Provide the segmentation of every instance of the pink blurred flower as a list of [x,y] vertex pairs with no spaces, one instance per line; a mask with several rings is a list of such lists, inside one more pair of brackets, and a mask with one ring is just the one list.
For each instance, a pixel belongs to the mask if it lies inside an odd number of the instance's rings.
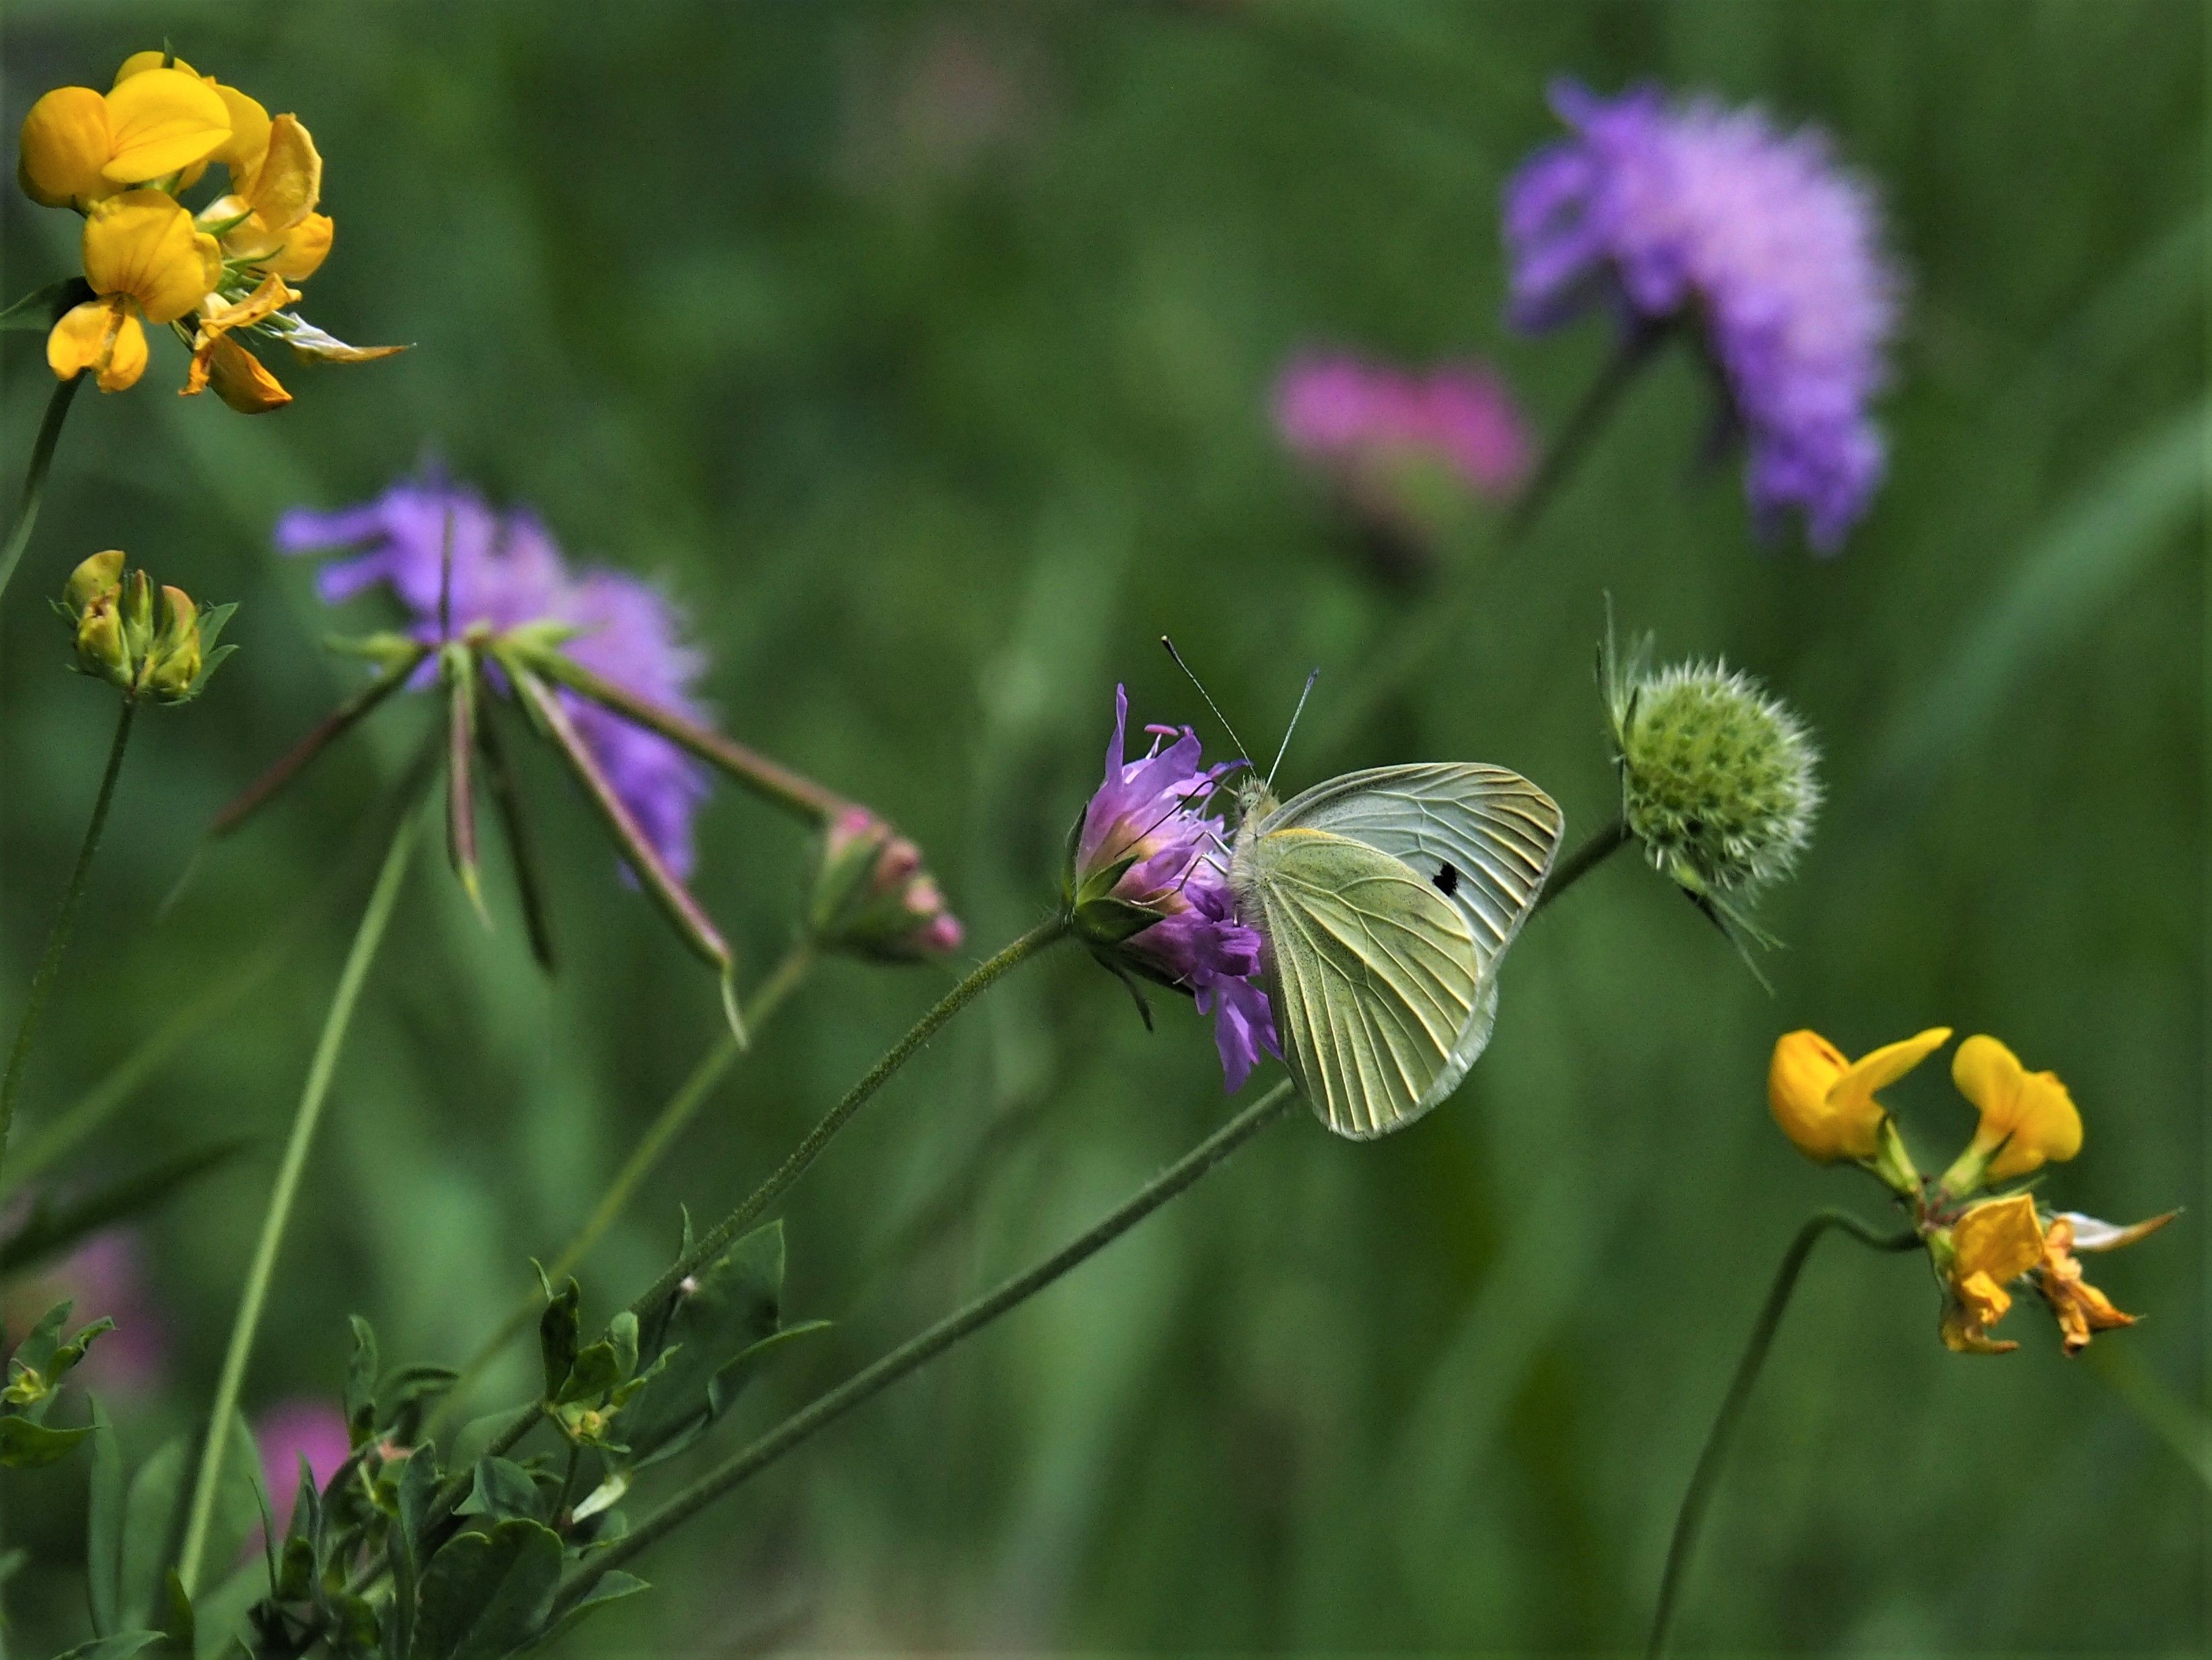
[[1494,371],[1479,363],[1443,363],[1425,371],[1404,369],[1340,351],[1302,354],[1287,363],[1274,386],[1273,416],[1280,439],[1292,453],[1353,486],[1388,486],[1393,475],[1408,465],[1441,465],[1478,497],[1498,498],[1511,495],[1529,470],[1531,448],[1522,417],[1504,383]]
[[313,1396],[285,1399],[261,1414],[253,1427],[278,1535],[282,1536],[289,1527],[298,1490],[300,1463],[304,1457],[318,1488],[326,1484],[351,1453],[350,1440],[343,1414],[336,1406]]

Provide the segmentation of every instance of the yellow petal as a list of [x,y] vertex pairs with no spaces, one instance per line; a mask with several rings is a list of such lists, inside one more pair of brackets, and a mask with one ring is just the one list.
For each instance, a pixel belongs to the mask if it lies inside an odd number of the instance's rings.
[[221,96],[200,77],[179,69],[151,68],[120,81],[105,99],[112,151],[102,171],[107,180],[127,185],[157,179],[209,157],[231,137],[230,117]]
[[314,273],[328,256],[334,236],[334,224],[329,216],[310,212],[286,233],[282,248],[262,260],[261,269],[294,282],[303,281]]
[[219,295],[208,295],[201,307],[184,395],[196,395],[208,385],[214,368],[217,342],[231,331],[259,323],[301,295],[274,273],[266,275],[254,290],[234,303],[223,301]]
[[1930,1028],[1912,1037],[1881,1047],[1852,1064],[1847,1082],[1870,1093],[1898,1081],[1949,1039],[1952,1028]]
[[1802,1152],[1819,1162],[1830,1162],[1848,1155],[1844,1141],[1826,1108],[1828,1091],[1848,1068],[1845,1059],[1834,1045],[1817,1032],[1807,1029],[1788,1033],[1777,1040],[1771,1061],[1768,1084],[1770,1110],[1777,1124]]
[[171,321],[198,307],[220,273],[220,256],[212,240],[199,233],[189,213],[172,198],[156,190],[127,192],[97,204],[88,216],[83,239],[84,275],[96,293],[125,295],[138,303],[149,320],[159,324]]
[[124,390],[136,384],[143,374],[149,361],[149,348],[144,331],[138,317],[126,307],[122,314],[107,361],[98,371],[96,383],[103,393]]
[[45,206],[68,206],[111,192],[113,188],[101,174],[111,149],[106,102],[100,94],[84,87],[64,87],[46,93],[33,105],[23,123],[20,134],[19,178],[27,194]]
[[290,113],[278,115],[270,125],[264,160],[240,194],[250,204],[266,236],[279,238],[314,209],[319,197],[322,163],[307,129]]
[[240,413],[255,414],[270,412],[292,401],[292,396],[257,358],[227,337],[218,337],[212,345],[210,384],[226,404]]
[[235,88],[217,82],[214,88],[226,106],[231,126],[231,137],[211,155],[210,160],[223,162],[230,170],[234,181],[252,176],[261,166],[270,143],[272,122],[264,105]]
[[1972,1206],[1961,1216],[1952,1230],[1953,1277],[1960,1280],[1976,1274],[1984,1274],[2001,1286],[2043,1261],[2045,1241],[2031,1195],[2021,1193]]
[[1987,1335],[1989,1328],[2002,1319],[2011,1305],[2011,1296],[1985,1274],[1977,1273],[1953,1288],[1944,1305],[1939,1329],[1945,1346],[1955,1353],[2002,1353],[2017,1348],[2017,1342],[1991,1339]]
[[1876,1151],[1876,1135],[1888,1113],[1874,1092],[1899,1079],[1949,1038],[1950,1028],[1934,1028],[1924,1031],[1911,1038],[1884,1045],[1850,1064],[1828,1091],[1824,1109],[1846,1152],[1853,1158],[1869,1158]]
[[1983,1151],[1996,1150],[1985,1170],[1988,1180],[2003,1180],[2026,1174],[2048,1161],[2063,1162],[2078,1154],[2083,1138],[2080,1115],[2063,1082],[2050,1072],[2028,1073],[2010,1049],[1994,1037],[1978,1034],[1962,1043],[1954,1061],[1954,1083],[1981,1115],[1972,1146]]
[[98,367],[107,360],[125,311],[120,297],[85,301],[72,308],[56,322],[47,337],[47,357],[51,368],[59,380],[69,380],[87,369]]
[[149,70],[170,67],[189,75],[196,73],[190,64],[160,50],[148,50],[131,54],[124,60],[112,83],[119,86],[125,80]]

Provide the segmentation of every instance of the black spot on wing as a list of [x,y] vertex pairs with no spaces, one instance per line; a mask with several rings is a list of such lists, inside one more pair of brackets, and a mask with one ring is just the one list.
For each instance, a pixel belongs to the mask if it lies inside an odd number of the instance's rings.
[[1447,860],[1443,862],[1431,879],[1432,883],[1442,894],[1449,898],[1456,893],[1460,882],[1460,873],[1452,863]]

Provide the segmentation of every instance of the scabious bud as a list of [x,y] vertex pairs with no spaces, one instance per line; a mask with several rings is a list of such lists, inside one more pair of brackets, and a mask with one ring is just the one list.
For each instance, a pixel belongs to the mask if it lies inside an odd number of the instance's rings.
[[917,963],[957,950],[964,935],[961,923],[949,910],[915,844],[866,809],[853,807],[837,815],[826,830],[810,915],[811,932],[820,946],[882,963]]
[[234,605],[220,606],[203,616],[189,596],[175,587],[162,587],[157,607],[151,580],[143,570],[125,571],[124,551],[112,549],[88,558],[73,572],[54,608],[73,633],[77,671],[106,680],[134,697],[143,695],[164,703],[180,703],[197,696],[215,669],[234,648],[216,645]]
[[1788,873],[1808,843],[1820,797],[1815,746],[1798,718],[1749,677],[1724,665],[1692,662],[1650,670],[1648,637],[1623,664],[1613,661],[1608,642],[1603,675],[1616,758],[1621,778],[1623,818],[1658,868],[1700,899],[1748,893]]

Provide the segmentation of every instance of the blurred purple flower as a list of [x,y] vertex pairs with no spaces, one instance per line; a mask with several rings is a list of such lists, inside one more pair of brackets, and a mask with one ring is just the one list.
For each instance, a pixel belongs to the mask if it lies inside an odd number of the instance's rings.
[[1442,464],[1477,496],[1503,496],[1516,488],[1528,468],[1530,447],[1520,414],[1502,380],[1486,366],[1473,363],[1440,365],[1425,372],[1404,369],[1346,353],[1307,353],[1291,359],[1277,380],[1273,398],[1274,422],[1283,443],[1297,456],[1356,483],[1382,478],[1407,462]]
[[335,1406],[316,1398],[302,1396],[280,1402],[257,1418],[253,1428],[278,1537],[286,1532],[298,1493],[300,1464],[304,1458],[318,1489],[325,1487],[350,1454],[351,1444],[343,1414]]
[[1219,1055],[1230,1091],[1240,1088],[1261,1054],[1280,1055],[1270,1005],[1261,984],[1263,936],[1236,921],[1221,821],[1205,809],[1220,779],[1246,763],[1237,760],[1202,768],[1200,742],[1189,727],[1147,727],[1154,740],[1146,755],[1126,760],[1127,689],[1117,687],[1115,726],[1106,755],[1103,782],[1085,806],[1069,878],[1071,893],[1079,897],[1126,865],[1105,891],[1113,901],[1158,919],[1117,938],[1091,936],[1094,947],[1123,967],[1193,994],[1201,1012],[1212,1016]]
[[52,1305],[67,1298],[75,1304],[70,1323],[70,1330],[103,1316],[114,1319],[117,1327],[93,1344],[71,1381],[100,1392],[145,1393],[162,1382],[170,1347],[168,1329],[146,1275],[141,1238],[135,1231],[118,1228],[94,1236],[70,1256],[9,1286],[0,1300],[0,1320],[12,1340],[19,1337]]
[[1608,100],[1570,81],[1554,86],[1552,104],[1574,136],[1537,152],[1509,181],[1504,198],[1504,232],[1512,259],[1510,320],[1528,331],[1547,329],[1601,301],[1612,301],[1639,331],[1687,318],[1699,328],[1748,445],[1747,491],[1756,518],[1770,524],[1789,508],[1802,510],[1812,545],[1830,552],[1864,512],[1884,470],[1885,448],[1867,408],[1885,381],[1903,281],[1885,248],[1878,206],[1868,185],[1838,166],[1826,136],[1811,128],[1785,134],[1757,108],[1728,109],[1704,98],[1669,108],[1656,88],[1637,88]]
[[[429,477],[400,480],[374,501],[330,513],[295,508],[279,519],[274,541],[288,555],[332,549],[358,550],[323,567],[317,580],[323,599],[332,605],[380,583],[410,612],[415,638],[437,640],[444,556],[449,526],[453,553],[449,617],[455,633],[480,623],[498,630],[542,619],[568,623],[586,630],[562,648],[574,660],[630,692],[694,721],[705,719],[693,692],[705,660],[688,642],[678,611],[659,591],[637,577],[603,569],[574,575],[542,524],[525,509],[500,514],[472,489]],[[695,861],[691,823],[708,787],[703,770],[672,743],[564,690],[560,695],[581,737],[646,835],[679,877],[688,876]]]

